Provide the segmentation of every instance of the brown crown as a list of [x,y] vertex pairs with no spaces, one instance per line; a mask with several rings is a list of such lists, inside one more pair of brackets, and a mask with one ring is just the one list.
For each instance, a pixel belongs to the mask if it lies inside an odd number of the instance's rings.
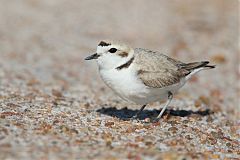
[[107,43],[103,41],[102,41],[97,45],[100,46],[108,46],[112,44],[108,43]]

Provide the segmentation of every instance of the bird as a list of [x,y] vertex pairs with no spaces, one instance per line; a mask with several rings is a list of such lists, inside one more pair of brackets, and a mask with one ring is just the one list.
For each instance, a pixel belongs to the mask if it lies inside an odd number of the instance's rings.
[[111,88],[117,95],[127,102],[141,105],[140,110],[130,119],[137,119],[148,103],[165,100],[167,100],[161,111],[155,119],[157,122],[161,118],[164,112],[169,105],[173,98],[173,95],[195,74],[202,70],[215,68],[215,65],[209,65],[209,61],[203,61],[187,63],[177,60],[157,51],[153,51],[145,48],[133,48],[123,43],[109,40],[102,40],[98,45],[95,53],[85,58],[85,60],[96,60],[98,65],[100,76],[107,86]]

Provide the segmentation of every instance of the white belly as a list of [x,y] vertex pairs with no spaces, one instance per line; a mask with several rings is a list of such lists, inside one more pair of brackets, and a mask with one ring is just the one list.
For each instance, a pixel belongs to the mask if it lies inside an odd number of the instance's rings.
[[129,69],[115,70],[117,69],[113,69],[109,70],[100,70],[100,73],[101,77],[106,84],[116,93],[122,98],[127,101],[138,103],[132,99],[132,97],[136,97],[136,99],[146,98],[145,97],[145,96],[148,92],[147,87],[138,79],[133,71]]
[[168,87],[162,88],[152,88],[145,86],[142,82],[137,76],[135,72],[129,68],[128,69],[116,70],[117,69],[107,70],[100,70],[100,73],[101,77],[106,84],[116,93],[122,98],[127,101],[130,102],[138,104],[147,104],[147,103],[166,99],[168,95],[168,91],[176,92],[185,82],[181,82],[177,84]]

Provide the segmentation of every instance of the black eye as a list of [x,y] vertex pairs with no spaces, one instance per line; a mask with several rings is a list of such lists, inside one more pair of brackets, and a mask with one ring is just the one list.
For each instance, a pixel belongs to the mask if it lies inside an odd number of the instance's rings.
[[109,50],[110,53],[114,53],[118,50],[116,48],[112,48],[110,49]]

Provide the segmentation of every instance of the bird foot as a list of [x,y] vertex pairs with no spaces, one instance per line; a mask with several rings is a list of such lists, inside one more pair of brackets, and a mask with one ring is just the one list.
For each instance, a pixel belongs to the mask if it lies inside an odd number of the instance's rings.
[[152,123],[156,123],[160,121],[160,118],[155,118],[151,120]]

